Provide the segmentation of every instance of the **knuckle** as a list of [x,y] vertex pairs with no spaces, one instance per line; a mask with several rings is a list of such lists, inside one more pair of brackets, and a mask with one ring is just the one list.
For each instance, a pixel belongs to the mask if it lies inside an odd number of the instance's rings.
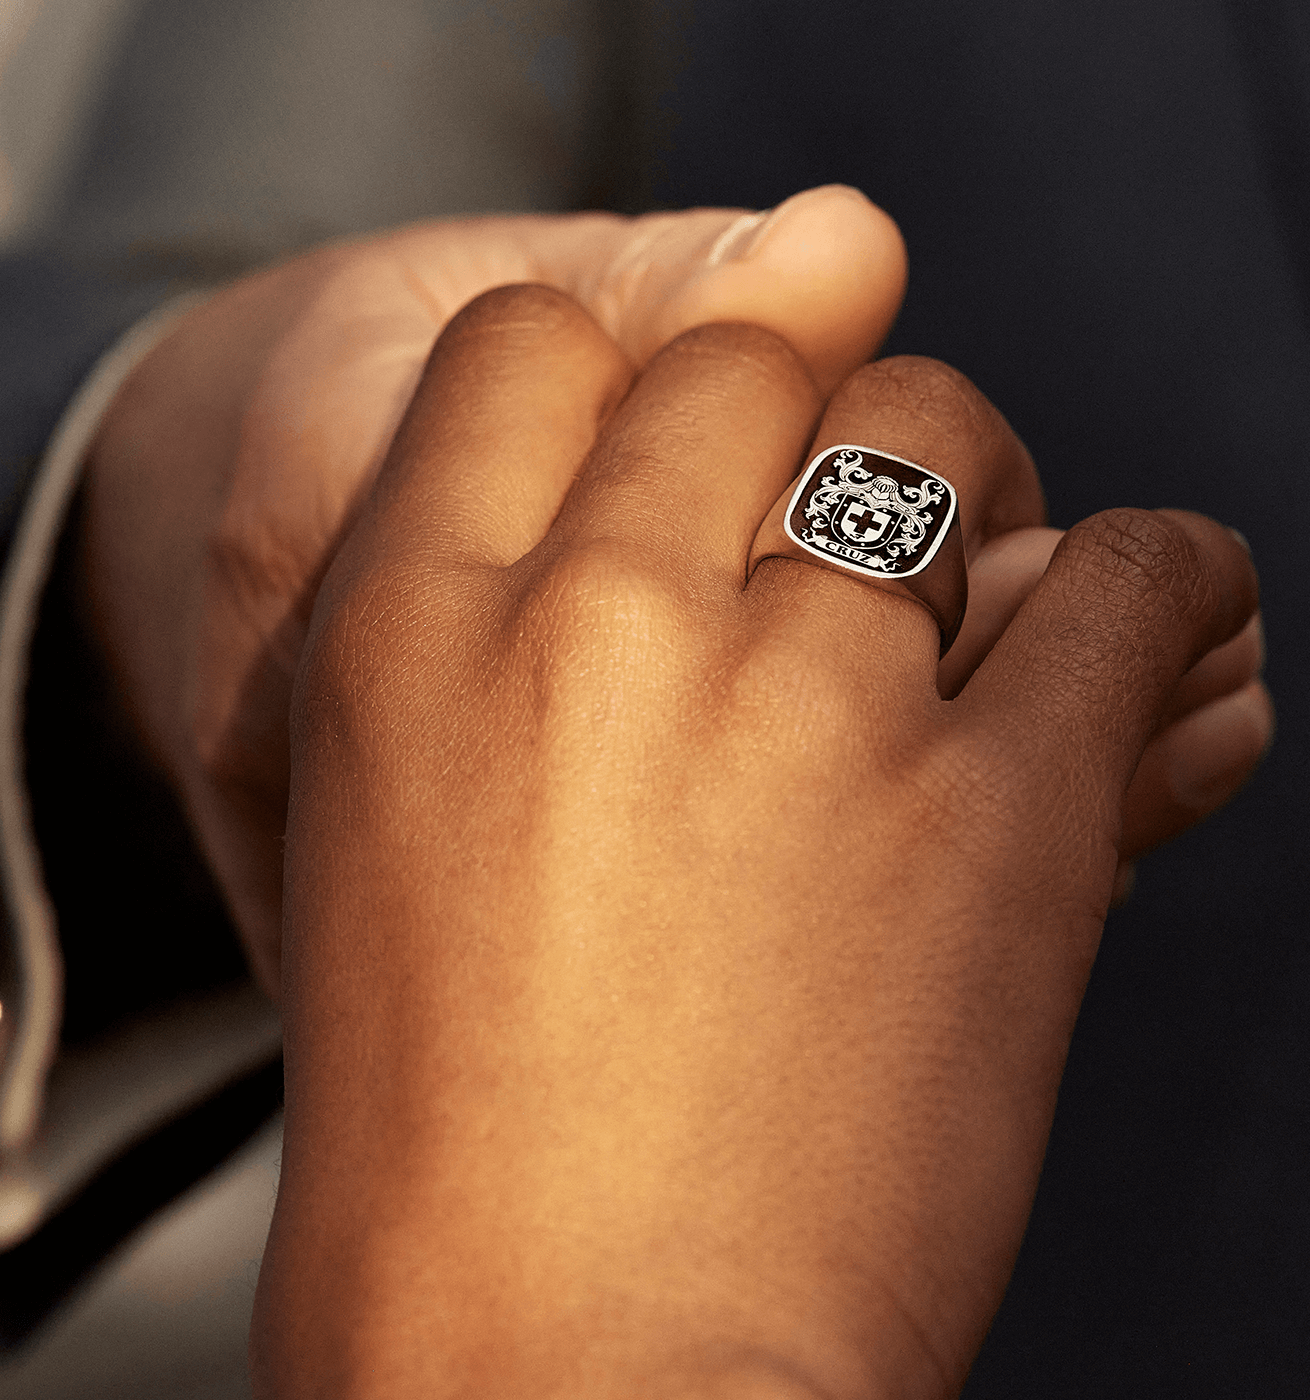
[[1201,612],[1212,606],[1211,587],[1195,544],[1179,524],[1154,511],[1120,508],[1099,513],[1069,530],[1058,548],[1094,576],[1099,588],[1112,599],[1140,611],[1166,612],[1181,618]]
[[955,833],[953,849],[970,868],[985,873],[995,889],[1006,889],[1021,902],[1041,892],[1093,890],[1117,826],[1118,801],[1110,786],[1089,772],[1076,743],[1066,746],[1057,763],[1033,751],[1020,735],[961,721],[926,750],[918,774],[923,801],[931,807],[931,820]]
[[979,393],[971,381],[962,372],[945,362],[931,357],[907,354],[887,357],[867,366],[867,370],[877,372],[878,377],[904,386],[920,393],[933,394]]
[[835,394],[831,407],[845,419],[864,424],[880,438],[879,445],[949,473],[967,461],[983,481],[998,473],[1009,481],[1026,483],[1018,492],[1012,492],[1017,519],[1026,523],[1041,516],[1043,508],[1031,458],[1000,412],[966,376],[941,361],[918,356],[899,356],[871,363],[856,372]]
[[534,335],[569,329],[589,319],[579,305],[563,291],[538,283],[505,284],[489,289],[471,300],[452,318],[445,333],[446,339],[479,338],[487,336]]
[[986,402],[980,391],[965,375],[944,362],[924,356],[902,355],[876,361],[859,369],[851,376],[843,390],[864,401],[897,406],[915,414],[950,409],[953,415],[961,404],[972,406]]
[[581,402],[589,402],[598,391],[614,399],[626,388],[631,369],[623,353],[582,306],[564,292],[542,284],[513,284],[493,288],[470,301],[452,319],[436,341],[430,363],[442,377],[449,393],[456,384],[474,398],[486,398],[508,373],[518,376],[527,373],[531,382],[541,382],[543,376],[576,376]]
[[[692,697],[699,698],[711,627],[686,596],[632,558],[621,540],[601,538],[570,546],[553,559],[532,561],[526,576],[511,582],[495,634],[503,673],[515,676],[543,741],[598,732],[597,728],[647,723],[655,713],[676,713]],[[632,703],[635,696],[647,695],[657,686],[661,701],[654,707]]]
[[[750,719],[745,731],[758,736],[778,770],[804,786],[819,785],[835,793],[852,788],[889,797],[893,790],[912,789],[921,756],[931,744],[930,712],[912,699],[870,684],[864,660],[819,631],[802,633],[789,628],[769,631],[752,639],[748,652],[724,671],[730,682],[727,692],[733,712]],[[895,744],[885,742],[889,731],[898,735]]]
[[770,728],[780,725],[784,730],[826,736],[859,734],[867,715],[848,667],[827,650],[808,650],[798,657],[796,645],[789,640],[771,644],[764,642],[756,647],[749,666],[741,668],[734,687],[740,706]]
[[684,372],[689,366],[695,371],[699,391],[731,396],[743,387],[763,384],[791,398],[817,402],[817,391],[802,360],[782,337],[762,327],[743,323],[728,322],[703,325],[686,331],[670,343],[661,358]]
[[672,637],[681,629],[684,610],[682,601],[656,571],[633,559],[623,539],[602,536],[573,544],[548,561],[534,561],[532,577],[518,595],[513,611],[514,639],[536,651],[547,648],[575,653],[579,648],[619,654],[627,648],[614,646],[618,637],[629,643]]
[[302,733],[326,725],[334,731],[364,736],[376,729],[379,716],[389,714],[392,721],[403,723],[418,709],[429,707],[431,686],[438,685],[450,649],[439,645],[446,625],[459,610],[449,580],[442,580],[441,597],[434,596],[435,579],[429,569],[392,563],[385,568],[364,568],[338,584],[329,578],[316,607],[297,682],[297,701]]
[[952,830],[966,847],[986,844],[1007,828],[1008,815],[1006,768],[996,763],[986,744],[971,743],[972,736],[947,728],[917,751],[909,776],[928,829]]

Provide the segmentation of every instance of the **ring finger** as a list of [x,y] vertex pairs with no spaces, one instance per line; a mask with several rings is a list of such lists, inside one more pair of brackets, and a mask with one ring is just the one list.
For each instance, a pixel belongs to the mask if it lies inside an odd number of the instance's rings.
[[[812,457],[842,444],[858,444],[924,468],[918,476],[937,475],[954,489],[965,555],[972,555],[994,537],[1045,522],[1045,502],[1030,455],[1003,417],[967,378],[939,362],[918,357],[898,357],[869,365],[848,379],[831,401],[810,451]],[[817,609],[835,619],[843,637],[867,648],[871,630],[907,629],[920,637],[895,648],[913,669],[935,668],[950,619],[943,615],[954,593],[957,618],[963,603],[964,583],[958,548],[951,558],[941,506],[942,548],[933,556],[931,542],[923,543],[929,562],[906,571],[904,579],[888,577],[892,592],[871,569],[824,568],[821,561],[782,537],[782,502],[763,526],[752,557],[761,564],[761,587],[782,588],[787,597],[785,609],[812,627],[814,608],[796,609],[795,589],[832,599],[833,606]],[[835,603],[840,592],[857,599],[869,626],[851,629],[846,609]],[[917,597],[897,597],[895,593],[913,592]]]

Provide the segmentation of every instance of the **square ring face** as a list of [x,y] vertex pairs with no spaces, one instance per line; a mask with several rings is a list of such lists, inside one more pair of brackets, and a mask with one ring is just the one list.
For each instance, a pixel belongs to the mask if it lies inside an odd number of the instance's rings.
[[957,507],[956,492],[946,480],[904,459],[855,445],[838,445],[819,454],[802,475],[783,519],[788,538],[824,561],[867,577],[904,578],[921,572],[931,563],[955,518]]

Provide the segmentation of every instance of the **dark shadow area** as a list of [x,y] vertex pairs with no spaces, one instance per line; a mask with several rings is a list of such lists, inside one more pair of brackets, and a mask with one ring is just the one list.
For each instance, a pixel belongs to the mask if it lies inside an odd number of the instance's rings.
[[92,1278],[94,1272],[139,1226],[227,1160],[257,1133],[282,1104],[282,1064],[280,1059],[233,1084],[136,1145],[108,1165],[70,1204],[23,1243],[0,1255],[0,1353],[13,1353],[33,1338],[59,1307]]
[[[42,602],[26,699],[27,772],[34,826],[43,855],[47,883],[59,915],[59,939],[65,967],[65,1001],[61,1043],[80,1048],[175,1002],[247,980],[245,961],[216,886],[191,842],[182,813],[163,779],[145,761],[104,662],[82,628],[77,560],[80,508],[74,504]],[[35,1234],[0,1257],[0,1349],[13,1350],[25,1343],[139,1226],[238,1151],[282,1104],[281,1059],[227,1086],[117,1157]]]
[[77,1045],[93,1040],[115,1026],[181,998],[247,978],[245,961],[215,883],[194,847],[181,811],[162,777],[148,765],[116,695],[112,678],[81,627],[76,550],[81,510],[75,505],[63,534],[34,640],[26,709],[27,771],[34,826],[59,924],[65,971],[64,1044]]

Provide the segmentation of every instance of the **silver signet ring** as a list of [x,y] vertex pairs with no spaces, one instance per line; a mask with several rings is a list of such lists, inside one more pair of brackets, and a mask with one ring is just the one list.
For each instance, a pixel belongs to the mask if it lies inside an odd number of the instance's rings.
[[940,655],[944,655],[958,635],[967,604],[967,568],[955,489],[941,476],[905,459],[864,446],[843,443],[823,450],[775,505],[760,528],[751,552],[748,575],[764,557],[787,557],[852,574],[884,590],[916,599],[934,616],[941,634]]

